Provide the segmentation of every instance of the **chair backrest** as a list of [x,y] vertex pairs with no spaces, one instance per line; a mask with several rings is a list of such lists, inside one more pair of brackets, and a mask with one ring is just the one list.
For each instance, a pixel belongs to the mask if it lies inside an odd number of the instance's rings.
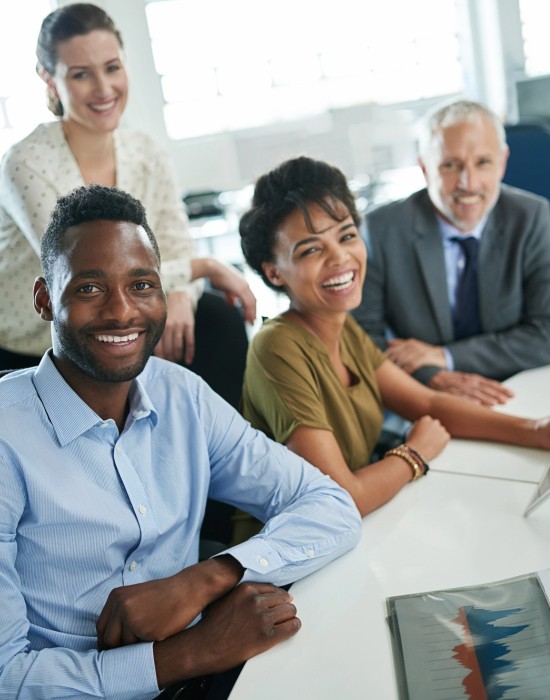
[[510,155],[505,175],[502,181],[508,184],[543,196],[550,200],[550,124],[542,121],[522,121],[516,124],[505,126],[507,140],[510,150]]

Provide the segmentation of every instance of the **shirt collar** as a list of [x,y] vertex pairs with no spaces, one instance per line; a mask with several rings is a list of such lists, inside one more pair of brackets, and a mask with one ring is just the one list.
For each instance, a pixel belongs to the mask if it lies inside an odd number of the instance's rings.
[[147,369],[144,369],[143,373],[132,382],[130,393],[130,412],[125,427],[129,428],[131,424],[130,419],[132,423],[142,418],[149,417],[154,427],[158,421],[158,413],[144,386],[143,380],[143,376]]
[[[33,381],[38,395],[43,405],[61,446],[66,445],[95,426],[104,422],[74,391],[63,378],[55,366],[50,355],[51,349],[43,357],[34,375]],[[140,380],[136,379],[132,384],[130,391],[130,412],[125,427],[129,428],[135,421],[149,416],[153,426],[158,422],[158,415]]]
[[436,212],[436,217],[443,242],[450,241],[458,236],[473,237],[479,241],[484,227],[487,220],[487,216],[483,217],[480,221],[471,231],[466,233],[445,220]]

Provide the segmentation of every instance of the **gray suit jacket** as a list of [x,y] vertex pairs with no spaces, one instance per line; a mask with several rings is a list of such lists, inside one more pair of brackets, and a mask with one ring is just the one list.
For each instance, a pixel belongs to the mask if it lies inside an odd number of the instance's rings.
[[[451,311],[449,306],[443,246],[435,214],[426,190],[421,190],[404,200],[380,207],[367,215],[367,242],[369,253],[362,303],[353,315],[380,347],[385,348],[387,328],[398,338],[414,338],[433,344],[447,346],[453,355],[456,370],[475,373],[501,380],[522,370],[550,363],[550,213],[548,200],[529,193],[502,185],[500,196],[483,229],[479,250],[479,299],[482,334],[466,339],[454,341]],[[415,373],[416,378],[427,383],[439,369],[432,367],[423,367]]]

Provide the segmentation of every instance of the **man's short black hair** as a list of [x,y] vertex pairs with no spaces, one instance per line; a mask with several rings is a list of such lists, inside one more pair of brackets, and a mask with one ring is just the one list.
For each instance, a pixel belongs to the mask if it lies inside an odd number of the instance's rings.
[[41,241],[41,263],[44,276],[48,285],[51,286],[53,267],[55,262],[63,251],[64,235],[68,228],[83,223],[102,220],[130,222],[144,228],[160,265],[160,253],[156,239],[147,222],[145,209],[139,201],[127,193],[115,187],[106,187],[94,184],[77,188],[65,196],[59,197]]
[[308,205],[317,204],[335,221],[344,220],[337,208],[340,203],[346,207],[356,226],[359,226],[360,219],[357,211],[354,197],[349,188],[345,177],[339,169],[324,162],[302,156],[285,162],[273,170],[259,178],[256,184],[251,209],[242,216],[239,228],[243,253],[247,262],[262,278],[266,285],[279,292],[285,291],[271,283],[263,272],[262,263],[272,262],[277,228],[286,217],[296,210],[301,211],[308,229],[313,233],[314,230],[308,210]]

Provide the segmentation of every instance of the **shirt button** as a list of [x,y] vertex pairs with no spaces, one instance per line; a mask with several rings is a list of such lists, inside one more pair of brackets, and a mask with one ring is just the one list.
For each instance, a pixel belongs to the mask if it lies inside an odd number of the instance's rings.
[[262,567],[267,567],[268,565],[268,561],[264,558],[260,558],[259,562]]
[[102,423],[100,425],[101,428],[106,428],[108,427],[108,423],[106,422]]
[[306,553],[308,558],[313,558],[315,555],[315,553],[313,549],[308,549]]
[[120,453],[121,449],[121,447],[118,443],[115,448],[116,452],[119,453]]
[[129,570],[132,571],[133,571],[137,568],[138,564],[134,559],[129,566]]
[[143,505],[139,505],[138,510],[141,515],[143,515],[147,513],[147,508]]

